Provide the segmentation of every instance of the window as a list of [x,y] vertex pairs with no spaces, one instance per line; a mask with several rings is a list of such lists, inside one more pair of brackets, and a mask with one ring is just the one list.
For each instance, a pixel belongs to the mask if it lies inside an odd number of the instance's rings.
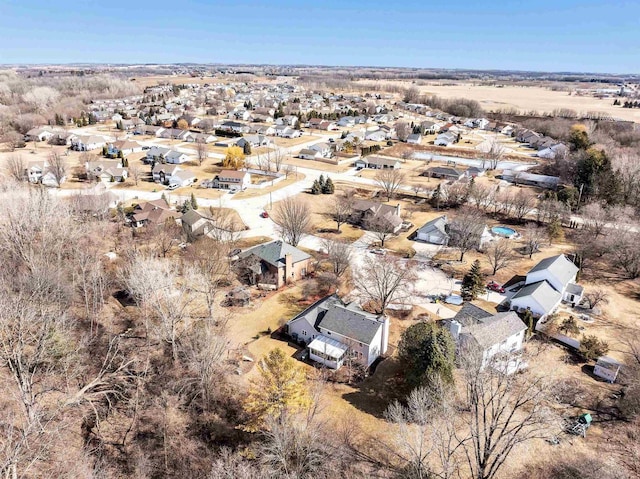
[[304,330],[301,332],[302,336],[307,336],[307,332]]

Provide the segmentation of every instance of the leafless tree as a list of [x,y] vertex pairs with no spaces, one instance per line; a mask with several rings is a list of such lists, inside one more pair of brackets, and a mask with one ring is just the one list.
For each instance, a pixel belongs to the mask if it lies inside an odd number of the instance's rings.
[[603,234],[607,223],[609,219],[609,213],[603,205],[599,203],[590,203],[581,208],[581,214],[584,220],[585,227],[597,238],[599,235]]
[[489,169],[494,170],[497,168],[499,163],[505,154],[506,150],[504,146],[496,139],[492,139],[488,151],[482,155],[482,167],[485,168],[485,159],[489,164]]
[[378,216],[367,219],[363,222],[363,227],[367,230],[371,232],[376,239],[380,242],[380,246],[384,248],[385,242],[388,238],[394,234],[394,227],[387,219],[383,217]]
[[493,198],[496,194],[495,189],[492,185],[484,184],[480,184],[476,183],[473,188],[469,192],[469,201],[479,209],[486,212],[490,206]]
[[506,239],[499,239],[499,240],[490,242],[485,250],[485,254],[492,268],[492,275],[495,275],[498,271],[507,267],[513,260],[512,245],[510,240]]
[[535,223],[527,223],[523,236],[525,253],[531,258],[533,254],[539,251],[541,246],[547,241],[548,237],[546,230],[537,226]]
[[66,177],[67,169],[65,161],[60,154],[56,152],[52,152],[48,157],[48,170],[53,176],[56,182],[56,185],[59,186],[63,183]]
[[277,231],[283,240],[293,246],[297,246],[304,235],[308,233],[311,224],[310,213],[310,208],[304,200],[292,197],[289,197],[279,202],[272,216],[273,221],[275,222]]
[[139,181],[141,178],[143,174],[142,170],[136,163],[130,165],[127,169],[128,171],[129,177],[133,179],[135,185],[137,186]]
[[15,149],[21,146],[26,146],[22,135],[15,131],[9,131],[1,136],[3,142],[7,144],[7,145],[11,151],[15,151]]
[[405,142],[407,139],[411,133],[411,129],[409,124],[405,122],[398,122],[394,125],[396,132],[396,134],[399,140]]
[[192,261],[194,268],[193,274],[191,280],[191,287],[202,295],[206,304],[209,318],[214,320],[214,308],[217,295],[221,286],[228,283],[231,272],[229,253],[231,252],[231,244],[225,242],[213,240],[204,237],[190,246],[187,258]]
[[[494,479],[515,447],[533,440],[550,437],[559,432],[558,419],[547,405],[546,391],[547,387],[543,379],[526,374],[508,374],[505,366],[510,358],[497,358],[488,366],[484,365],[480,353],[467,351],[463,360],[464,386],[466,393],[460,409],[470,412],[462,418],[461,425],[455,432],[458,447],[462,450],[470,472],[469,477],[476,479]],[[455,422],[457,414],[452,414],[450,419]]]
[[207,147],[206,143],[202,140],[197,140],[196,143],[196,153],[198,164],[201,166],[204,161],[207,157],[208,156]]
[[605,304],[609,302],[609,295],[605,290],[601,289],[593,289],[584,295],[584,298],[587,302],[589,308],[592,309],[596,308],[599,304]]
[[387,198],[387,202],[391,200],[401,188],[405,180],[405,176],[400,169],[385,168],[378,171],[375,176],[374,179],[376,183],[384,192]]
[[209,231],[208,234],[211,238],[219,242],[227,244],[229,247],[237,242],[239,234],[242,230],[244,225],[239,221],[234,209],[209,206],[209,216],[212,227]]
[[640,234],[628,231],[618,233],[610,241],[609,251],[614,265],[624,271],[626,278],[633,279],[640,277]]
[[378,314],[382,314],[392,302],[403,301],[409,299],[411,292],[411,286],[416,277],[413,263],[388,256],[368,256],[356,273],[355,282],[357,289],[367,304],[371,306]]
[[423,185],[419,183],[416,183],[412,185],[411,188],[414,193],[417,198],[421,192],[425,190],[424,186]]
[[333,273],[338,277],[342,276],[349,267],[352,255],[352,246],[345,241],[335,241],[328,239],[322,240],[322,248],[327,252],[328,259],[331,264]]
[[26,177],[26,166],[24,161],[21,155],[11,155],[6,161],[6,165],[10,175],[13,178],[17,181],[24,181]]
[[280,172],[283,166],[284,161],[287,155],[285,150],[281,148],[277,147],[272,150],[268,150],[267,154],[270,159],[270,163],[273,165],[275,172]]
[[570,213],[569,207],[564,203],[550,198],[548,199],[544,199],[538,202],[536,209],[536,218],[539,223],[545,223],[549,224],[555,221],[559,221],[561,224],[568,220]]
[[149,225],[147,228],[146,233],[152,245],[154,245],[159,255],[157,256],[166,257],[170,250],[179,243],[182,235],[182,229],[177,224],[173,218],[168,218],[165,222],[157,224]]
[[469,250],[479,248],[482,234],[486,226],[486,224],[474,209],[468,208],[462,208],[458,214],[449,222],[449,246],[453,247],[460,252],[460,256],[459,261],[463,261],[465,255]]
[[332,218],[336,223],[337,231],[341,233],[341,226],[349,221],[350,218],[353,213],[354,196],[349,192],[345,192],[344,194],[336,194],[332,200],[329,211]]
[[527,215],[533,211],[536,205],[536,196],[527,190],[521,189],[513,196],[513,209],[515,217],[518,221],[522,222]]

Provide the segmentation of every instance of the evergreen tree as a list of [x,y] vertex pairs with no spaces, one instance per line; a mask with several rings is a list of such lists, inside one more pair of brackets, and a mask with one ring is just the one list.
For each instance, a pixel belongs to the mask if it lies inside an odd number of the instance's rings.
[[533,332],[535,327],[535,319],[532,312],[528,307],[523,314],[522,318],[523,322],[527,325],[527,335],[529,336],[534,333]]
[[102,147],[102,155],[106,157],[107,155],[108,157],[108,148],[106,145]]
[[122,159],[124,158],[124,155],[122,151],[120,149],[117,154],[117,158]]
[[318,179],[315,179],[311,189],[311,193],[314,195],[318,195],[321,194],[322,190],[319,183]]
[[244,155],[251,155],[252,151],[250,143],[247,141],[244,143],[243,150]]
[[90,125],[93,125],[97,123],[97,119],[95,115],[96,114],[90,113],[88,119]]
[[323,175],[321,174],[318,179],[319,186],[320,188],[320,192],[324,192],[325,186],[325,179]]
[[185,200],[180,210],[183,214],[192,209],[192,206],[190,200]]
[[335,189],[334,185],[332,181],[328,176],[325,182],[324,187],[322,191],[323,194],[334,194],[335,190]]
[[453,373],[455,367],[454,363],[456,346],[451,334],[445,329],[438,326],[433,323],[421,322],[411,326],[404,331],[398,346],[399,359],[406,365],[405,369],[407,381],[410,385],[415,386],[428,383],[434,376],[438,376],[447,384],[452,384],[454,380]]
[[193,192],[192,191],[190,201],[191,207],[193,210],[197,210],[198,208],[198,206],[196,198]]
[[161,195],[161,199],[168,203],[167,200],[165,193],[163,192]]
[[478,295],[484,291],[484,278],[481,272],[481,268],[479,260],[475,260],[470,269],[463,279],[461,289],[461,294],[464,300],[469,301],[476,299]]

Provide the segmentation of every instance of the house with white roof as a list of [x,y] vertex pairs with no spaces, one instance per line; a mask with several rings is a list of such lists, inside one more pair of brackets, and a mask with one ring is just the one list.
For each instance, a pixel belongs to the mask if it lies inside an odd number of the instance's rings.
[[575,283],[576,278],[579,268],[563,254],[543,259],[528,272],[523,286],[511,299],[511,309],[520,312],[529,309],[537,317],[543,319],[554,311],[562,301],[576,305],[582,300],[583,288]]
[[377,358],[386,353],[388,345],[389,333],[389,318],[383,315],[377,315],[364,311],[356,303],[345,303],[335,293],[318,301],[286,323],[287,334],[295,341],[305,343],[309,349],[309,358],[332,369],[338,369],[351,359],[368,368]]
[[448,244],[450,237],[448,230],[448,223],[446,215],[442,215],[426,223],[416,231],[416,240],[422,241],[433,244],[442,245],[446,246]]

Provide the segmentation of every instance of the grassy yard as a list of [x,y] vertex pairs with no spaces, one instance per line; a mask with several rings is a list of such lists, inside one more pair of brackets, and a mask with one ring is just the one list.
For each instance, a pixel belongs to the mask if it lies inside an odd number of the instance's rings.
[[354,167],[352,164],[346,163],[341,165],[333,164],[315,160],[306,160],[298,158],[288,158],[285,162],[286,164],[299,167],[304,168],[319,170],[319,174],[321,172],[335,173],[344,172]]
[[325,140],[321,137],[317,137],[310,135],[303,135],[297,138],[285,138],[277,137],[273,139],[273,140],[277,146],[285,148],[289,148],[312,141],[317,138],[318,142]]
[[305,178],[305,175],[299,173],[296,175],[294,174],[272,186],[264,188],[258,189],[247,189],[234,195],[234,199],[244,199],[251,198],[264,195],[277,190],[281,189],[290,185]]

